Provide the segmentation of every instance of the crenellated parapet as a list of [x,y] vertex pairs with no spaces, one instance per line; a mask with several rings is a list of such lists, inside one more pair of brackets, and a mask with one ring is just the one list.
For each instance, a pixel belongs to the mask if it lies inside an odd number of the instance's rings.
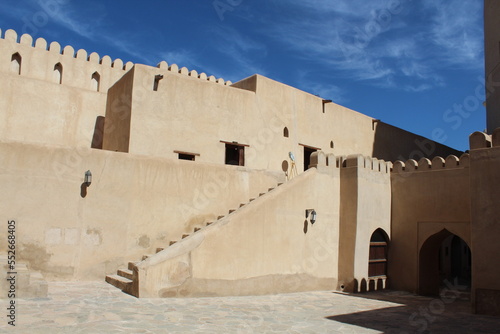
[[341,156],[337,158],[337,165],[343,168],[356,167],[382,173],[390,173],[392,167],[392,163],[387,161],[381,160],[374,157],[365,156],[357,154],[353,155],[346,156]]
[[431,160],[426,158],[423,158],[418,161],[411,159],[405,162],[401,161],[396,161],[393,166],[392,171],[394,173],[402,173],[434,171],[438,170],[462,168],[468,168],[470,164],[470,158],[468,153],[464,153],[460,158],[454,155],[450,155],[445,159],[441,157],[435,157]]
[[[0,30],[0,50],[2,50],[0,58],[0,72],[16,74],[26,78],[36,79],[63,85],[96,91],[105,92],[113,85],[129,70],[135,65],[131,62],[125,62],[120,59],[111,59],[108,55],[102,56],[95,52],[88,52],[83,49],[76,50],[70,45],[62,47],[58,42],[49,42],[43,38],[34,39],[29,34],[18,35],[16,31],[10,29],[5,31]],[[179,75],[183,75],[225,86],[231,86],[232,82],[192,70],[162,61],[156,67]]]
[[227,86],[231,86],[232,82],[228,80],[228,82],[221,78],[217,78],[214,76],[209,76],[204,73],[199,73],[195,70],[190,71],[187,67],[183,67],[179,69],[178,65],[176,64],[169,65],[166,61],[161,61],[157,66],[157,68],[167,70],[173,73],[177,73],[183,75],[199,79],[203,81],[213,82],[214,83]]
[[33,37],[27,34],[25,34],[18,36],[17,32],[11,29],[5,31],[2,36],[0,28],[0,38],[9,42],[42,50],[68,57],[95,63],[122,70],[128,70],[133,66],[133,62],[129,62],[124,65],[123,61],[119,59],[112,61],[109,56],[100,57],[95,51],[89,55],[86,50],[81,49],[76,52],[72,46],[65,46],[63,49],[58,42],[52,42],[49,44],[45,39],[40,37],[34,41]]
[[42,38],[34,40],[32,36],[25,34],[19,36],[14,30],[0,31],[0,72],[10,73],[25,78],[35,79],[68,86],[101,92],[106,92],[123,74],[135,65],[131,62],[124,63],[121,59],[112,60],[108,55],[102,57],[96,52],[89,53],[82,49],[76,51],[72,46],[62,46],[57,42],[49,42]]
[[500,128],[496,128],[491,135],[483,132],[473,132],[469,137],[470,150],[478,149],[482,149],[496,147],[500,147]]

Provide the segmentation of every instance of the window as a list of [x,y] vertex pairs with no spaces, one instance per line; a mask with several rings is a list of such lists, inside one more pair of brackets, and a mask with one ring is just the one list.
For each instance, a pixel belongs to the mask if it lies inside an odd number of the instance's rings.
[[178,154],[178,159],[181,160],[195,161],[196,156],[197,156],[201,155],[197,153],[193,153],[181,151],[174,151],[174,153]]
[[225,164],[231,165],[235,165],[244,166],[244,146],[226,144]]
[[334,149],[332,148],[334,148],[334,143],[332,140],[330,143],[330,148]]
[[92,75],[91,80],[91,89],[98,92],[100,87],[100,75],[98,72],[94,72]]
[[53,80],[55,83],[62,84],[62,76],[63,68],[61,63],[57,63],[54,67],[53,76]]
[[195,161],[195,155],[188,154],[184,154],[180,153],[178,155],[179,160],[182,160]]
[[222,141],[220,142],[225,143],[225,164],[229,165],[244,166],[245,164],[245,147],[248,147],[248,145],[242,144],[240,144],[236,142],[228,142]]
[[319,150],[322,150],[319,148],[310,146],[302,144],[298,144],[303,147],[304,156],[303,154],[304,169],[302,170],[307,171],[305,170],[309,169],[310,161],[311,154]]
[[21,66],[22,58],[19,53],[16,53],[12,55],[11,62],[11,71],[19,75],[21,74]]
[[372,235],[370,240],[369,263],[369,277],[386,276],[387,274],[387,252],[388,244],[387,239],[383,230],[377,229]]
[[289,131],[287,127],[285,127],[283,131],[283,136],[287,138],[289,137]]
[[310,157],[312,153],[316,152],[316,150],[312,148],[308,147],[304,147],[304,171],[308,169],[310,164]]

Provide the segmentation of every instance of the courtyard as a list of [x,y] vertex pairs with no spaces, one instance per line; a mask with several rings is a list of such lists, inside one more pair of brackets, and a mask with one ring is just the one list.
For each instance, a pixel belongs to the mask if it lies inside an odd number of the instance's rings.
[[[123,293],[105,282],[61,282],[48,284],[48,298],[16,299],[16,327],[9,326],[5,319],[0,325],[0,333],[170,333],[499,333],[500,318],[489,316],[471,314],[467,294],[451,289],[437,298],[429,298],[396,291],[371,292],[359,294],[347,294],[329,291],[306,292],[266,296],[138,299]],[[4,311],[7,300],[3,298],[2,307]]]

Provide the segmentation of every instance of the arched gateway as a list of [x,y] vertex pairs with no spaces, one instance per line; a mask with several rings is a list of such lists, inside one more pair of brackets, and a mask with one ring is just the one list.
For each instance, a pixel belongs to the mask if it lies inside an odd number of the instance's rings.
[[439,295],[441,289],[457,286],[461,289],[470,290],[471,282],[471,252],[469,247],[463,239],[445,229],[429,237],[422,246],[419,252],[419,270],[418,293],[424,295]]

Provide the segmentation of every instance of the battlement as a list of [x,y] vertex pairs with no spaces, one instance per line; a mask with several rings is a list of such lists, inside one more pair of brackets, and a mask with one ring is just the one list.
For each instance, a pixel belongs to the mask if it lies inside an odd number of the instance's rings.
[[356,167],[383,173],[390,173],[392,167],[392,163],[388,161],[380,160],[374,157],[365,156],[357,154],[353,155],[350,155],[346,157],[344,156],[337,157],[337,165],[341,167],[341,168],[345,168]]
[[167,70],[173,73],[176,73],[187,76],[200,79],[201,80],[207,81],[222,85],[231,86],[232,82],[228,80],[228,82],[221,78],[217,78],[213,75],[209,76],[204,73],[199,73],[195,70],[190,71],[187,67],[183,67],[179,69],[178,65],[176,64],[169,65],[166,61],[161,61],[157,66],[157,68]]
[[435,157],[431,160],[426,158],[423,158],[418,161],[411,159],[404,162],[400,161],[396,161],[393,166],[393,173],[418,172],[434,171],[439,170],[449,169],[464,168],[468,168],[470,164],[470,158],[468,153],[464,153],[460,158],[454,155],[450,155],[445,159],[441,157]]
[[[120,59],[112,60],[108,55],[102,56],[95,52],[90,53],[82,49],[76,50],[70,45],[63,47],[57,42],[48,42],[43,38],[39,38],[35,41],[32,36],[25,34],[19,36],[16,31],[10,29],[5,31],[0,30],[0,72],[9,73],[32,79],[36,79],[58,84],[101,92],[105,92],[121,78],[123,74],[134,66],[133,62],[125,62]],[[221,85],[230,86],[232,82],[192,70],[191,71],[184,67],[180,68],[175,64],[170,65],[163,60],[156,67],[170,72],[191,77]]]
[[18,36],[17,32],[11,29],[6,30],[3,35],[0,28],[0,37],[1,39],[22,45],[54,53],[68,57],[86,61],[126,71],[133,67],[134,63],[130,62],[124,63],[120,58],[113,61],[107,55],[101,58],[96,52],[92,52],[89,56],[86,50],[81,49],[76,52],[72,46],[65,46],[63,49],[60,44],[54,41],[49,44],[44,38],[38,38],[34,43],[33,37],[28,34],[23,34],[22,36]]
[[472,150],[476,149],[480,149],[496,147],[500,147],[500,128],[496,128],[491,135],[489,135],[483,132],[475,132],[470,135],[469,138],[470,149]]
[[337,164],[338,158],[333,154],[327,154],[322,151],[316,151],[311,154],[309,167],[312,167],[317,168],[318,171],[323,172],[329,170],[338,169],[339,167],[338,162]]
[[345,168],[356,167],[383,173],[390,173],[392,167],[392,163],[372,157],[360,155],[336,156],[333,154],[326,154],[322,151],[317,151],[311,154],[311,162],[310,167],[315,167],[319,169],[332,168]]
[[63,47],[57,42],[48,42],[43,38],[39,38],[35,41],[32,36],[25,34],[19,36],[14,30],[0,31],[0,72],[9,73],[24,78],[40,80],[56,84],[99,92],[105,92],[122,77],[124,73],[135,65],[131,62],[124,63],[121,59],[112,60],[108,55],[102,57],[96,52],[89,53],[85,50],[81,49],[77,51],[70,45]]

